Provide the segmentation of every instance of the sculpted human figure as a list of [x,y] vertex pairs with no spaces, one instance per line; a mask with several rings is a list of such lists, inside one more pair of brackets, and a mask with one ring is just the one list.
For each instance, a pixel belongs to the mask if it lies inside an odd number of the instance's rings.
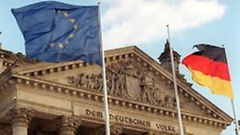
[[143,97],[146,97],[144,98],[143,98],[145,102],[146,101],[152,103],[154,103],[154,97],[153,99],[154,90],[154,86],[153,81],[148,83],[147,83],[145,87],[144,94],[143,92]]
[[118,71],[118,75],[117,73],[115,80],[116,78],[116,88],[114,94],[117,95],[123,95],[126,93],[124,93],[126,81],[125,80],[125,75],[124,75],[122,70],[124,69],[120,68]]
[[91,89],[91,91],[94,87],[94,83],[93,81],[94,79],[94,75],[92,73],[91,75],[87,75],[87,88]]
[[161,94],[163,94],[158,86],[157,85],[156,87],[154,83],[153,90],[153,96],[152,94],[153,99],[156,104],[161,104],[162,103],[162,99],[163,95]]
[[81,87],[87,88],[88,80],[88,75],[83,74],[79,77],[82,77],[80,79],[80,83],[79,83]]
[[171,98],[169,95],[166,95],[164,98],[164,106],[167,107],[171,107],[171,102],[170,104],[171,100],[170,102]]
[[112,79],[113,73],[108,69],[107,68],[106,73],[107,77],[106,75],[107,84],[107,88],[108,94],[113,95],[113,86]]
[[99,74],[97,78],[97,82],[95,86],[95,87],[97,90],[97,92],[101,92],[103,89],[103,83],[102,74]]
[[146,97],[146,92],[147,88],[145,87],[147,87],[146,80],[146,72],[142,72],[138,73],[139,75],[138,74],[140,81],[140,85],[141,93],[141,97],[140,95],[141,99],[139,100],[144,101],[145,95]]
[[114,73],[113,72],[111,79],[112,88],[113,92],[114,95],[118,95],[119,93],[117,91],[117,87],[116,83],[117,85],[118,76]]

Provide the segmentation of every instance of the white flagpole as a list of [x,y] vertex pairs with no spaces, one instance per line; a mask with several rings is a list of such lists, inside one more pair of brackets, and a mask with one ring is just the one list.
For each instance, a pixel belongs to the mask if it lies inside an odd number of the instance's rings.
[[[239,132],[238,119],[237,118],[236,111],[233,99],[231,99],[231,101],[233,112],[235,124],[235,126],[236,130],[235,128],[236,135],[240,135]],[[225,50],[224,45],[221,46],[224,48],[224,52],[226,56],[226,60],[227,59],[227,55]],[[229,74],[230,74],[230,73],[229,72]],[[233,90],[232,91],[233,93]]]
[[100,2],[98,2],[99,11],[98,9],[99,14],[98,15],[100,16],[98,16],[100,28],[99,32],[101,44],[102,61],[102,70],[103,86],[104,102],[104,110],[105,125],[106,135],[110,135],[110,131],[109,116],[108,104],[108,100],[106,80],[105,62],[104,45],[103,47],[102,36],[101,21],[100,6]]
[[236,131],[236,135],[239,135],[239,129],[238,122],[236,114],[236,111],[233,100],[232,98],[231,100],[233,111],[235,121]]
[[178,117],[179,127],[179,133],[180,135],[184,135],[183,130],[182,121],[181,114],[180,105],[178,93],[176,78],[175,68],[173,56],[173,50],[171,46],[170,39],[169,25],[167,25],[168,40],[169,44],[171,59],[172,70],[174,85],[175,96],[176,100],[177,108]]

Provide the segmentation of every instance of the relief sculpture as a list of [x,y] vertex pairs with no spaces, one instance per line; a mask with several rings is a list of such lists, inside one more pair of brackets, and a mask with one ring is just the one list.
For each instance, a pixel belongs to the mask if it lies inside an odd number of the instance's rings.
[[[149,76],[147,70],[145,70],[141,71],[133,66],[132,62],[120,62],[117,64],[112,65],[106,67],[107,90],[109,95],[117,96],[136,101],[146,102],[149,103],[164,107],[170,108],[174,108],[175,106],[175,98],[170,96],[174,94],[171,94],[165,90],[156,82],[154,78]],[[103,88],[103,85],[102,74],[89,74],[81,73],[81,74],[74,76],[69,76],[67,77],[68,83],[76,87],[82,88],[86,89],[90,91],[102,92]]]

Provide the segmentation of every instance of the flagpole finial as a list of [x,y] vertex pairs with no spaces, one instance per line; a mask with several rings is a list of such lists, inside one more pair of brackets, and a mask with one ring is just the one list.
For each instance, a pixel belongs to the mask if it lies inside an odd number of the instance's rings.
[[167,38],[170,44],[170,33],[169,28],[169,24],[166,25],[167,29],[168,38]]

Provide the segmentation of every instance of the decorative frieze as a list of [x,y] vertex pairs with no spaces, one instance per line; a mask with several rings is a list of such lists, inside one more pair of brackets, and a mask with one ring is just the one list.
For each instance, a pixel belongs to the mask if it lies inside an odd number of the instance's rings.
[[[161,85],[155,81],[154,77],[151,77],[151,73],[148,71],[143,69],[143,70],[136,68],[133,61],[121,61],[116,64],[110,65],[106,67],[107,81],[107,85],[108,95],[114,96],[141,102],[148,103],[167,108],[175,109],[176,105],[174,95],[171,91],[164,90]],[[103,89],[103,85],[102,74],[91,74],[81,73],[75,76],[67,76],[66,78],[68,83],[73,86],[91,91],[102,93]],[[119,104],[117,100],[113,103]],[[86,96],[90,99],[92,97]]]

